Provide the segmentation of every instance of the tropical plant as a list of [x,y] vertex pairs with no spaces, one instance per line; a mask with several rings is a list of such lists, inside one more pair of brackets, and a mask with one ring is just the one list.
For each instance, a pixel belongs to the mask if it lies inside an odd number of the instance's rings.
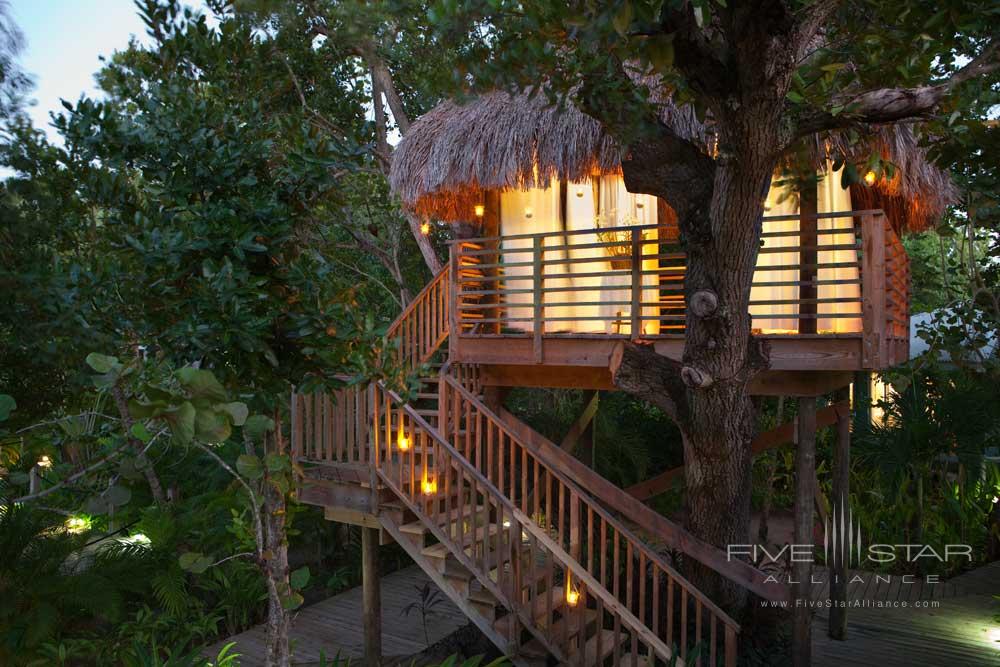
[[415,586],[418,593],[418,599],[406,605],[401,611],[402,616],[409,616],[411,612],[419,612],[421,619],[423,631],[425,638],[425,643],[429,648],[430,644],[428,629],[428,621],[439,613],[437,608],[441,605],[445,603],[445,598],[438,589],[429,582],[425,582],[422,586]]

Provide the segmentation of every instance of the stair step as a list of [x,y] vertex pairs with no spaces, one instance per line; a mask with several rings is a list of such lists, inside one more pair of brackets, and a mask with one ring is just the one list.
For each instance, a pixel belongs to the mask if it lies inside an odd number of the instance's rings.
[[[471,540],[472,545],[478,546],[487,537],[494,537],[500,529],[495,522],[491,522],[483,526],[478,526],[476,530],[474,539]],[[450,551],[447,545],[440,543],[429,547],[425,547],[422,553],[429,558],[435,558],[441,560],[445,559],[450,555]]]
[[[534,619],[544,618],[548,611],[549,600],[551,600],[551,608],[553,611],[557,610],[564,604],[565,600],[564,594],[561,586],[554,586],[551,590],[540,593],[531,601],[529,615]],[[514,618],[514,614],[509,614],[494,622],[494,628],[505,636],[509,636],[510,626]]]
[[[601,629],[590,638],[586,642],[584,646],[582,665],[601,665],[616,650],[615,641],[615,634],[613,630]],[[619,633],[619,646],[625,643],[625,637],[624,633]],[[570,652],[571,656],[577,653],[575,649]],[[598,652],[598,644],[600,641],[600,652]]]
[[[570,613],[556,621],[549,629],[545,630],[545,635],[558,644],[565,636],[569,642],[569,655],[577,654],[576,642],[573,638],[578,634],[581,628],[585,628],[597,620],[597,610],[586,609]],[[524,645],[524,650],[534,654],[545,649],[538,639],[533,639]],[[605,648],[604,644],[613,644],[613,631],[610,639],[602,638],[602,653]],[[599,660],[592,662],[586,659],[582,664],[589,666],[601,664]],[[584,644],[585,657],[589,655],[586,652],[589,641]],[[592,652],[596,655],[596,641]],[[546,624],[540,624],[540,627],[545,628]],[[609,632],[605,629],[600,632]]]
[[[413,535],[424,535],[432,529],[423,522],[419,520],[400,526],[400,531]],[[447,524],[458,520],[459,516],[459,508],[453,508],[447,516],[439,517],[445,521],[438,521],[438,526],[442,528]],[[475,509],[475,515],[481,515],[488,514],[489,508],[483,505],[478,505]],[[468,517],[469,509],[467,506],[464,511]]]

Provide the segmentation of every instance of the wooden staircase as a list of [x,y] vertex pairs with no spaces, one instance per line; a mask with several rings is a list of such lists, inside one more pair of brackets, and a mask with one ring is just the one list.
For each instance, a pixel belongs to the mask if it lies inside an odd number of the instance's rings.
[[[293,453],[301,465],[350,465],[369,474],[357,476],[374,497],[388,494],[394,511],[373,510],[379,524],[498,648],[519,665],[621,665],[686,664],[735,665],[739,625],[677,572],[667,558],[638,537],[557,460],[553,459],[484,404],[476,366],[431,365],[448,336],[450,279],[447,267],[412,302],[388,332],[397,341],[403,362],[414,368],[432,369],[411,406],[382,384],[332,397],[293,393]],[[332,407],[344,403],[356,411]]]

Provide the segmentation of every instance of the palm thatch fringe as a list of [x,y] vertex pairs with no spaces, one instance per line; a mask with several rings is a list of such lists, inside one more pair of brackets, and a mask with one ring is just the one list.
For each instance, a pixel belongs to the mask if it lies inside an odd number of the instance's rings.
[[[417,120],[393,153],[389,184],[407,208],[420,215],[450,221],[469,221],[475,204],[482,203],[484,190],[526,189],[547,184],[553,179],[581,180],[595,174],[620,172],[620,147],[598,122],[573,106],[552,104],[543,94],[491,92],[463,105],[447,100]],[[827,146],[862,160],[873,148],[898,167],[896,176],[858,194],[858,204],[885,209],[897,230],[920,230],[934,225],[948,205],[959,195],[950,178],[930,163],[909,126],[897,125],[872,128],[865,142],[851,144],[843,135],[830,136],[814,153],[818,169],[825,163]],[[677,107],[668,100],[656,99],[662,121],[679,134],[708,148],[712,133],[711,127],[698,120],[689,106]]]

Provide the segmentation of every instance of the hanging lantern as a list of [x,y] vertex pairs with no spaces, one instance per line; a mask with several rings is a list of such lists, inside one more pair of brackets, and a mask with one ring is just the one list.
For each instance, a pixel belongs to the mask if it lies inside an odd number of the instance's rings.
[[584,188],[580,186],[577,186],[575,192],[576,197],[581,198],[584,196]]
[[425,236],[429,235],[430,231],[431,231],[431,227],[429,222],[423,222],[420,226],[420,230],[421,234]]
[[525,216],[525,218],[530,219],[533,217],[533,209],[530,207],[526,207],[524,212]]
[[865,183],[869,186],[874,185],[877,179],[877,177],[874,171],[870,170],[865,174],[864,179]]
[[434,495],[437,491],[437,484],[436,480],[429,478],[425,476],[421,483],[421,490],[424,495]]
[[404,429],[402,417],[400,417],[397,440],[397,445],[400,451],[407,451],[410,447],[410,441],[406,434]]
[[566,602],[570,607],[574,607],[578,604],[580,597],[580,593],[572,586],[570,570],[567,570],[566,583]]
[[485,213],[485,208],[484,204],[476,204],[474,207],[474,213],[477,218],[482,218]]

